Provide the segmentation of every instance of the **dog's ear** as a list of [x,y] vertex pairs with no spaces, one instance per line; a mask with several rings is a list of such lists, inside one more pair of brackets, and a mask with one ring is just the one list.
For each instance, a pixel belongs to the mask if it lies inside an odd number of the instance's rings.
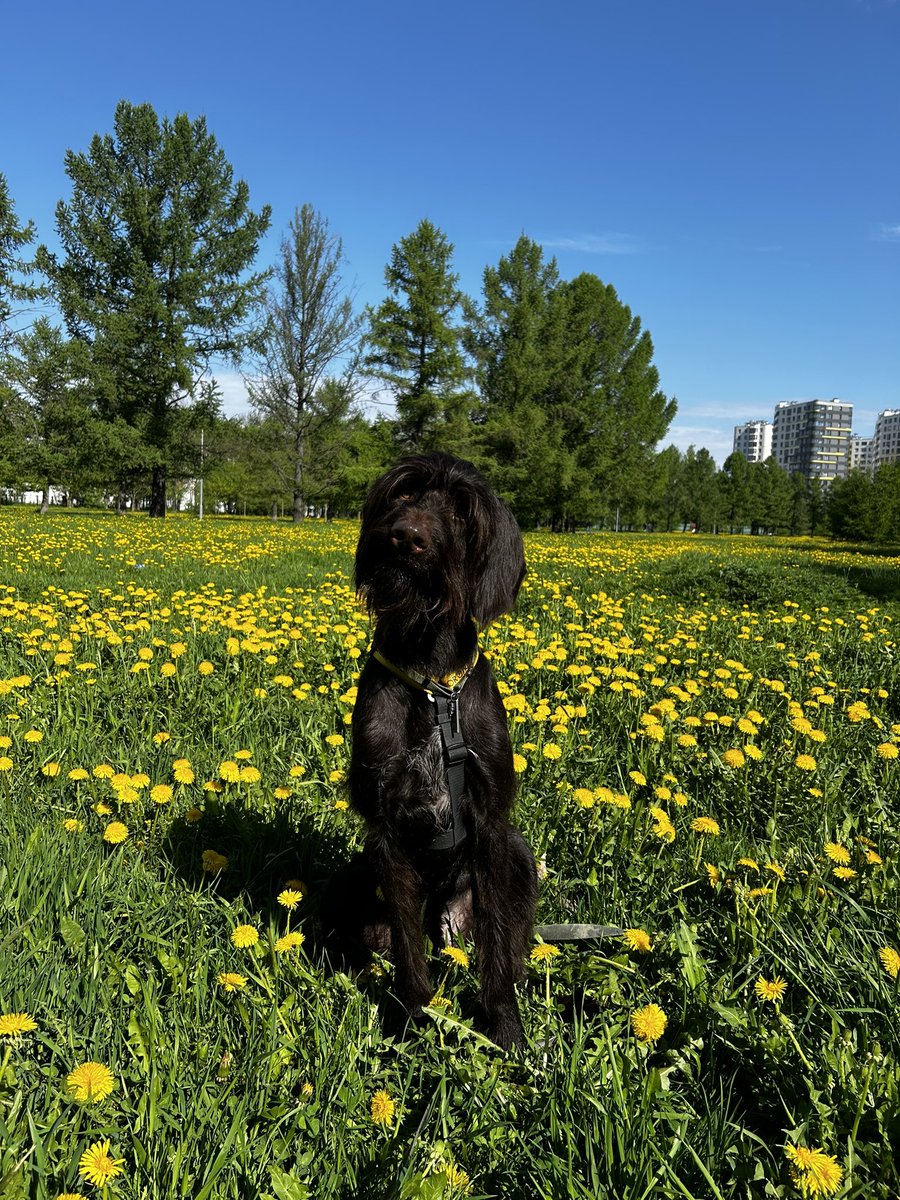
[[513,514],[502,501],[492,497],[493,502],[484,514],[486,519],[481,531],[486,534],[483,551],[475,565],[476,576],[471,593],[471,615],[480,627],[486,626],[513,607],[526,571],[522,535]]

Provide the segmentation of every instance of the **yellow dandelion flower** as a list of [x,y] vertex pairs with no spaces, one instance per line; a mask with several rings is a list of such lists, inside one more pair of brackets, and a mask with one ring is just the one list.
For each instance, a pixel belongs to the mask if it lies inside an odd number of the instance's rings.
[[115,773],[112,767],[107,764],[99,764],[93,768],[92,774],[95,778],[106,779],[110,779],[114,777]]
[[81,832],[84,828],[84,823],[80,820],[76,818],[68,818],[63,821],[63,828],[68,832]]
[[582,807],[589,808],[594,806],[595,802],[595,797],[592,789],[582,788],[578,788],[573,791],[572,797],[576,804]]
[[188,759],[178,759],[173,762],[173,775],[176,782],[185,785],[195,782],[195,774]]
[[879,949],[878,954],[884,969],[891,979],[897,979],[900,972],[900,953],[892,947],[886,946]]
[[804,1197],[827,1196],[834,1194],[840,1186],[843,1176],[843,1169],[834,1156],[827,1155],[820,1149],[797,1146],[786,1146],[785,1152],[791,1164],[793,1180]]
[[218,773],[220,778],[226,782],[240,782],[240,769],[235,761],[230,760],[226,760],[219,764]]
[[7,755],[0,755],[0,772],[7,772],[12,770],[14,764],[12,759]]
[[440,953],[457,965],[463,968],[468,968],[470,960],[467,953],[462,949],[454,945],[448,945],[442,949]]
[[292,794],[292,788],[285,786],[278,786],[273,789],[273,796],[275,799],[282,800],[289,798]]
[[79,1173],[85,1176],[89,1182],[104,1189],[110,1180],[122,1173],[121,1164],[126,1160],[113,1158],[110,1153],[110,1140],[106,1140],[92,1144],[81,1156],[79,1166]]
[[651,941],[649,936],[643,929],[626,929],[623,935],[623,939],[628,947],[636,952],[647,953],[651,951],[652,947]]
[[206,872],[215,874],[226,870],[228,866],[228,858],[211,849],[204,850],[201,857],[202,869]]
[[707,873],[709,885],[714,888],[718,886],[721,880],[721,873],[719,869],[716,865],[707,862],[704,864]]
[[446,1177],[452,1194],[468,1195],[470,1190],[470,1178],[466,1172],[451,1162],[442,1162],[436,1172]]
[[170,802],[173,795],[173,788],[169,785],[159,784],[150,789],[150,799],[159,806]]
[[253,926],[246,924],[242,924],[235,928],[231,934],[231,941],[238,948],[246,948],[251,947],[257,944],[259,940],[259,933]]
[[119,844],[125,841],[129,835],[129,831],[127,826],[121,822],[113,821],[106,828],[103,835],[103,840],[110,844],[115,845]]
[[751,858],[743,857],[738,859],[738,865],[743,866],[756,871],[759,871],[759,865],[757,861]]
[[783,868],[778,864],[774,862],[767,862],[764,869],[775,875],[780,882],[784,882],[786,878],[786,874]]
[[152,740],[155,745],[162,745],[169,741],[171,737],[170,733],[163,731],[153,734]]
[[750,889],[748,895],[753,898],[758,898],[768,896],[773,894],[773,888],[763,886]]
[[446,997],[438,995],[434,995],[429,1001],[427,1007],[445,1012],[450,1010],[451,1006],[450,1000]]
[[41,773],[47,777],[54,778],[58,776],[61,770],[59,762],[50,762],[41,767]]
[[746,761],[744,752],[736,747],[725,751],[722,757],[724,763],[728,766],[734,769],[738,769],[744,766]]
[[705,816],[701,816],[694,819],[691,823],[691,829],[695,832],[703,835],[720,836],[720,828],[717,822],[712,818]]
[[832,873],[835,877],[843,881],[848,881],[851,879],[856,877],[858,873],[852,868],[844,866],[833,867]]
[[189,823],[195,823],[201,819],[203,814],[199,808],[195,807],[191,807],[185,812],[184,817],[185,821]]
[[751,743],[744,746],[744,754],[755,761],[761,761],[764,757],[764,752],[756,745]]
[[85,780],[89,778],[89,774],[84,768],[76,767],[69,771],[67,776],[70,780],[78,782]]
[[524,773],[528,766],[528,762],[526,758],[520,754],[514,752],[513,757],[513,761],[514,771],[518,774]]
[[668,1019],[663,1009],[654,1003],[652,1003],[631,1012],[631,1023],[636,1037],[644,1044],[651,1044],[661,1038],[666,1028]]
[[222,971],[217,976],[217,982],[228,992],[230,992],[241,989],[246,986],[247,981],[246,977],[236,973]]
[[824,845],[824,854],[832,861],[841,865],[846,865],[850,863],[851,859],[850,851],[842,844],[829,842]]
[[880,757],[886,761],[897,759],[900,754],[900,750],[897,745],[891,742],[884,742],[876,746],[876,752]]
[[377,1125],[390,1126],[393,1120],[396,1106],[395,1102],[386,1090],[378,1090],[373,1096],[371,1102],[371,1121]]
[[870,865],[882,865],[883,861],[879,854],[873,849],[869,848],[865,850],[866,862]]
[[798,768],[805,771],[814,771],[817,767],[817,761],[813,756],[806,754],[798,754],[794,760],[794,765]]
[[288,888],[282,891],[277,897],[278,903],[290,910],[294,910],[303,898],[302,893],[298,890]]
[[240,782],[245,783],[258,783],[261,779],[261,772],[254,766],[251,765],[240,768],[239,774]]
[[529,959],[533,962],[544,962],[552,959],[561,953],[559,949],[554,945],[547,943],[541,943],[532,948]]
[[204,660],[199,663],[197,668],[198,672],[201,676],[207,676],[213,673],[215,669],[214,664],[206,660]]
[[31,729],[24,734],[24,742],[32,744],[38,744],[43,740],[44,736],[43,732],[33,729]]
[[780,1003],[787,987],[786,981],[776,975],[771,981],[761,977],[754,982],[754,990],[758,998],[763,1002]]
[[294,931],[286,934],[275,941],[274,948],[277,953],[285,953],[291,950],[302,946],[305,940],[305,935],[298,931]]
[[291,767],[289,773],[290,777],[295,778],[302,777],[306,772],[305,766],[301,765],[296,765]]
[[23,1012],[0,1014],[0,1037],[15,1038],[25,1033],[31,1032],[37,1029],[37,1025],[30,1014]]
[[628,774],[635,785],[639,787],[646,786],[647,780],[644,774],[637,770],[631,770]]
[[544,745],[542,752],[544,758],[555,761],[562,757],[562,749],[558,744],[550,742]]
[[103,1064],[93,1061],[78,1065],[67,1077],[67,1086],[77,1100],[84,1102],[100,1102],[112,1092],[115,1085],[115,1079],[110,1069]]

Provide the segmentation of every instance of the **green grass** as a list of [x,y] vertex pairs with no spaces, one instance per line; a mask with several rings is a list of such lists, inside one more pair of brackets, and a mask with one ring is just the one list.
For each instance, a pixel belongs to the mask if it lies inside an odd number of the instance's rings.
[[[352,683],[369,631],[350,591],[352,524],[303,529],[262,521],[165,521],[0,512],[0,651],[0,815],[0,1013],[30,1013],[37,1029],[0,1042],[0,1199],[101,1193],[78,1173],[83,1151],[106,1138],[123,1167],[106,1194],[136,1197],[410,1198],[461,1195],[515,1198],[797,1197],[784,1146],[822,1146],[844,1169],[837,1195],[895,1200],[900,1184],[899,988],[877,956],[884,946],[900,952],[900,762],[877,751],[900,743],[898,564],[818,542],[585,535],[528,539],[529,575],[516,613],[485,634],[523,763],[517,819],[544,866],[538,920],[613,923],[648,931],[654,948],[643,955],[615,940],[567,948],[546,963],[531,963],[520,997],[529,1041],[525,1053],[503,1056],[471,1026],[478,972],[432,957],[435,992],[448,1001],[403,1042],[385,1036],[380,1013],[392,985],[389,963],[355,978],[333,969],[315,940],[317,901],[329,873],[359,845],[360,829],[343,802],[347,743]],[[86,1060],[109,1065],[117,1083],[108,1099],[87,1105],[67,1094],[66,1075]],[[631,1012],[653,1002],[667,1013],[663,1037],[646,1046],[633,1035]],[[129,800],[92,772],[99,765],[146,780]],[[291,915],[276,900],[288,880],[303,879],[309,894]],[[371,1097],[384,1089],[396,1104],[389,1126],[372,1123]],[[256,766],[260,781],[222,782],[223,761]],[[787,985],[781,1004],[760,1001],[753,985],[779,976]],[[838,879],[825,843],[845,846],[853,876]],[[252,950],[231,945],[231,930],[246,922],[261,934]],[[273,948],[289,927],[306,935],[304,946],[283,954]],[[730,768],[726,752],[750,745],[761,757]],[[226,871],[203,871],[205,849],[227,856]],[[172,763],[188,758],[195,781],[177,784]],[[717,821],[719,837],[692,832],[698,815]],[[102,840],[113,820],[129,827],[121,845]],[[219,972],[241,973],[246,986],[226,992]],[[667,813],[675,839],[660,837],[656,808]],[[152,786],[172,785],[172,799],[155,804]]]

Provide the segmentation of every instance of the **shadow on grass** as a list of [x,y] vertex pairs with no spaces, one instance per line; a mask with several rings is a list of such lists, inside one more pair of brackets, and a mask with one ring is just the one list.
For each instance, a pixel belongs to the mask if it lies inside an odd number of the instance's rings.
[[823,572],[839,578],[863,596],[883,602],[900,602],[900,568],[889,566],[859,566],[842,567],[836,564],[828,564],[820,567]]
[[314,945],[321,942],[318,931],[323,896],[327,893],[329,883],[353,857],[352,825],[345,832],[325,827],[298,804],[271,806],[263,811],[239,797],[211,797],[206,801],[202,819],[194,824],[180,817],[171,828],[160,849],[178,876],[193,888],[207,885],[211,876],[203,868],[203,853],[209,849],[228,859],[227,868],[216,874],[216,891],[229,902],[238,899],[262,922],[285,913],[276,898],[284,889],[300,880],[306,893],[302,904],[304,931],[310,933]]

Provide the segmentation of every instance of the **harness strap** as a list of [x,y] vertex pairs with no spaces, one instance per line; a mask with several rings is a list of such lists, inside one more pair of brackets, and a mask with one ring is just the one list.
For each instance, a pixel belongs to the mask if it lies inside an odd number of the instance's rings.
[[435,836],[427,848],[440,851],[453,849],[464,840],[468,832],[462,812],[461,804],[465,789],[465,766],[469,751],[461,731],[459,717],[459,700],[462,690],[478,660],[479,651],[464,672],[453,677],[453,686],[418,673],[401,669],[384,656],[378,649],[372,649],[372,657],[407,685],[424,692],[434,707],[435,722],[440,734],[445,772],[450,801],[450,822],[448,828]]

